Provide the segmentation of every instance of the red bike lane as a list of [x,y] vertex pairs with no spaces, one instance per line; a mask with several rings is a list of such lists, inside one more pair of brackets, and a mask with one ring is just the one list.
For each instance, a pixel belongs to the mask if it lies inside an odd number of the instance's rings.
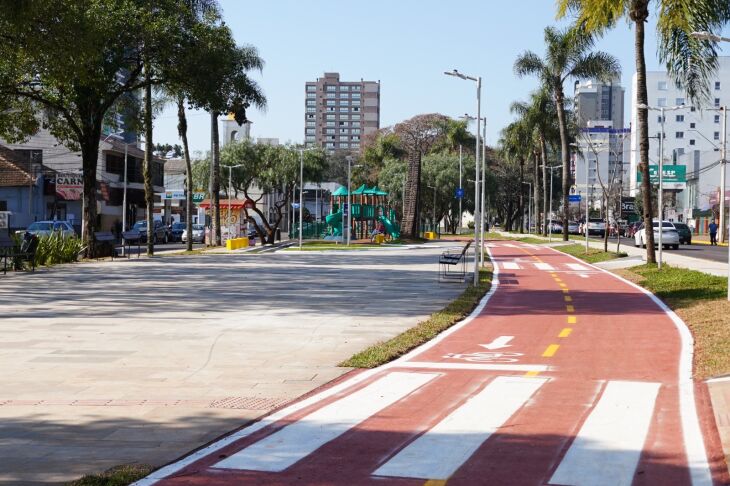
[[493,242],[488,245],[496,269],[493,290],[471,317],[398,360],[377,369],[356,373],[151,475],[137,484],[480,484],[631,485],[656,484],[699,485],[726,484],[728,476],[706,399],[688,380],[688,331],[644,292],[634,286],[596,268],[548,248],[509,242]]

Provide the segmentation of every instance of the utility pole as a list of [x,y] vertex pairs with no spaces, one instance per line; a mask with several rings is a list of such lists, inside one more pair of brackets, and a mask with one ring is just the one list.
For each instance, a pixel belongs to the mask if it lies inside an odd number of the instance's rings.
[[727,106],[723,106],[720,110],[723,116],[722,123],[722,132],[721,161],[721,171],[720,192],[720,196],[719,200],[720,204],[720,227],[719,242],[721,243],[725,242],[725,203],[726,181],[726,171],[727,167],[726,163],[727,128]]
[[[459,188],[463,193],[462,172],[462,145],[459,145]],[[458,222],[459,229],[459,235],[462,231],[462,217],[463,213],[462,208],[462,203],[463,197],[459,197],[459,224]]]

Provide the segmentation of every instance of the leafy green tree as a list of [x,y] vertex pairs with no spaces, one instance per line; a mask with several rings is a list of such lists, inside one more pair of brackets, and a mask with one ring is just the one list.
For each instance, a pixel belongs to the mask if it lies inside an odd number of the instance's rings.
[[[595,79],[608,80],[620,75],[620,66],[616,57],[601,51],[591,51],[594,45],[594,37],[577,28],[563,30],[547,27],[544,32],[546,52],[544,59],[529,50],[518,57],[513,68],[518,76],[535,75],[540,79],[542,85],[549,89],[555,102],[561,142],[563,208],[568,208],[568,195],[570,184],[570,162],[568,124],[565,108],[564,82],[570,78],[577,80]],[[563,240],[568,241],[568,223],[567,212],[563,212]]]
[[[645,52],[645,25],[649,19],[649,5],[654,4],[658,10],[657,30],[659,45],[658,52],[660,60],[666,64],[670,73],[678,84],[684,87],[690,100],[696,101],[708,98],[710,77],[717,71],[717,41],[695,39],[690,34],[695,31],[719,32],[730,19],[730,2],[725,0],[659,1],[643,0],[558,0],[558,17],[564,17],[570,12],[577,14],[576,24],[589,33],[601,33],[615,26],[620,19],[624,18],[634,24],[634,39],[637,79],[636,104],[648,105]],[[654,206],[649,178],[649,151],[648,110],[642,109],[638,111],[639,169],[642,173],[642,207],[648,209]],[[655,263],[654,239],[652,232],[647,232],[647,262]],[[646,210],[643,214],[644,224],[649,228],[652,223],[652,213]]]
[[[295,186],[299,186],[300,170],[300,147],[287,145],[275,146],[255,144],[245,140],[244,141],[227,144],[221,152],[221,163],[228,166],[243,165],[232,169],[232,184],[234,189],[256,203],[254,207],[246,208],[246,215],[250,223],[254,225],[263,244],[274,243],[277,231],[283,219],[284,210],[289,208],[294,196]],[[304,171],[304,181],[321,182],[327,168],[326,153],[322,150],[312,151],[308,150],[303,152]],[[264,198],[270,196],[274,199],[267,216],[258,205]]]
[[[500,142],[500,150],[502,157],[514,164],[517,169],[519,183],[515,190],[518,196],[516,206],[518,218],[519,231],[524,233],[524,199],[525,165],[532,155],[532,127],[522,119],[511,123],[502,130]],[[509,174],[511,177],[512,173],[510,170]]]

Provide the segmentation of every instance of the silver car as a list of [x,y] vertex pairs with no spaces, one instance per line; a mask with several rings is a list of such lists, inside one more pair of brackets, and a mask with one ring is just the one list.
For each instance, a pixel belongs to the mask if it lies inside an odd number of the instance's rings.
[[39,236],[47,236],[56,233],[61,233],[64,237],[77,236],[71,224],[65,221],[38,221],[29,225],[25,231],[21,230],[16,233],[23,235],[26,232]]
[[[192,241],[195,242],[204,243],[205,237],[205,227],[200,224],[192,224]],[[184,229],[182,233],[181,238],[182,242],[187,242],[188,238],[187,229]]]
[[[672,223],[668,221],[662,221],[662,246],[666,248],[670,247],[674,249],[679,249],[679,235],[676,229]],[[646,227],[642,224],[634,235],[636,247],[646,247]],[[654,245],[658,247],[659,233],[659,221],[653,221]]]

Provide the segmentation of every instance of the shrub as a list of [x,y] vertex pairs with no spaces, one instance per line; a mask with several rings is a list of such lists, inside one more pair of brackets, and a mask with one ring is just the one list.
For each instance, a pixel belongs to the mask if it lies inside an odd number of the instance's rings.
[[80,239],[75,236],[66,236],[59,232],[54,232],[49,235],[40,237],[35,256],[35,261],[36,265],[50,265],[73,262],[77,261],[79,254],[85,250],[85,247]]

